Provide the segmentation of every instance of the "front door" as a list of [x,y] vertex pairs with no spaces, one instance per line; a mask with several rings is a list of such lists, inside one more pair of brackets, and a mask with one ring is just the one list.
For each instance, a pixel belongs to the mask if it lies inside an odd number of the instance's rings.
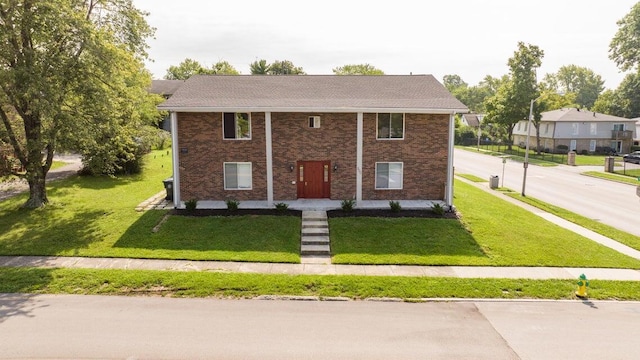
[[330,161],[300,161],[297,163],[298,187],[298,198],[330,198]]

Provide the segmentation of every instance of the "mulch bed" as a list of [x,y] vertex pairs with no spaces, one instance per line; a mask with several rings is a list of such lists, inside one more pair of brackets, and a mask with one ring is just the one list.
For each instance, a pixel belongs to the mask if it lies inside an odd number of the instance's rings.
[[[398,212],[393,212],[388,209],[354,209],[348,212],[339,209],[326,211],[329,218],[348,217],[376,217],[399,218],[403,217],[424,218],[458,219],[458,214],[454,212],[446,212],[442,215],[439,215],[430,210],[402,210]],[[190,211],[183,209],[173,209],[168,213],[172,215],[197,217],[216,216],[234,216],[257,215],[290,216],[295,216],[299,217],[303,214],[301,210],[290,210],[282,211],[275,209],[240,209],[233,211],[225,209],[198,209]]]

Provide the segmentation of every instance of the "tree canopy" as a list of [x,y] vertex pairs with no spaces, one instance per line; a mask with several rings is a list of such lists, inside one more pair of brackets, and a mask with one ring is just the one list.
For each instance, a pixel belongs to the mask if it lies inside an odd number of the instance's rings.
[[575,93],[575,105],[589,109],[592,107],[600,94],[604,89],[604,82],[600,75],[595,74],[591,69],[571,64],[563,66],[555,73],[545,75],[543,81],[548,88],[556,92],[561,92],[566,94],[571,93]]
[[367,63],[363,64],[350,64],[339,67],[332,69],[333,73],[336,75],[384,75],[383,71]]
[[619,27],[610,44],[609,51],[609,58],[614,61],[619,68],[623,71],[634,69],[638,72],[640,63],[640,1],[632,7],[630,12],[616,23]]
[[307,74],[304,72],[302,67],[296,67],[291,61],[287,60],[283,60],[281,61],[277,60],[270,64],[264,59],[260,59],[262,60],[257,60],[250,64],[250,70],[252,75],[303,75]]
[[189,58],[186,59],[176,66],[171,66],[168,68],[164,78],[168,80],[186,80],[192,76],[198,74],[207,74],[214,75],[212,74],[229,75],[238,75],[239,73],[231,64],[226,61],[221,60],[216,63],[210,68],[205,67],[197,61]]
[[[134,130],[150,117],[146,110],[155,106],[154,97],[147,94],[151,77],[143,65],[147,48],[146,39],[155,32],[146,22],[144,13],[134,7],[131,0],[16,0],[8,2],[0,0],[0,116],[2,141],[11,145],[18,159],[26,170],[25,177],[29,184],[30,196],[24,207],[39,207],[48,202],[45,185],[45,177],[50,168],[54,154],[58,148],[84,150],[92,147],[88,144],[99,142],[105,148],[119,146],[120,137],[134,135],[122,129]],[[125,155],[135,156],[124,149]]]

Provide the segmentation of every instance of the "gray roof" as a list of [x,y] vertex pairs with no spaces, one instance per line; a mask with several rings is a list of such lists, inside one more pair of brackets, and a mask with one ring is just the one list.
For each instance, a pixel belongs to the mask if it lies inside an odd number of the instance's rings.
[[235,110],[256,111],[332,111],[337,112],[401,110],[407,112],[443,113],[468,112],[467,107],[454,97],[431,75],[385,75],[379,76],[295,75],[195,75],[188,80],[165,102],[158,107],[162,110],[185,111],[231,111]]
[[585,110],[579,110],[575,108],[563,108],[556,110],[544,112],[543,111],[541,121],[564,122],[625,122],[634,121],[629,119]]
[[149,92],[155,94],[170,96],[174,94],[185,82],[184,80],[152,80],[151,88],[150,88]]
[[477,127],[479,126],[481,122],[479,116],[478,118],[478,114],[463,114],[462,116],[468,125],[472,127]]

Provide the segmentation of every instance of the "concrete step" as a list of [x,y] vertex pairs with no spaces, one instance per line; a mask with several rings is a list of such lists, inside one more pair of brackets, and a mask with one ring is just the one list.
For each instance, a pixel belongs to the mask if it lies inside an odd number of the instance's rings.
[[303,236],[301,239],[301,243],[304,245],[326,245],[330,244],[330,240],[328,236]]
[[305,256],[306,255],[330,255],[330,246],[328,245],[303,245],[305,244],[301,245],[301,255]]
[[302,214],[302,220],[325,220],[327,219],[327,215],[326,211],[303,211]]
[[302,228],[324,228],[328,227],[328,223],[325,221],[319,221],[315,220],[311,221],[303,220],[302,223]]
[[304,238],[304,236],[328,236],[329,234],[329,229],[327,228],[304,228],[301,230],[301,234]]

